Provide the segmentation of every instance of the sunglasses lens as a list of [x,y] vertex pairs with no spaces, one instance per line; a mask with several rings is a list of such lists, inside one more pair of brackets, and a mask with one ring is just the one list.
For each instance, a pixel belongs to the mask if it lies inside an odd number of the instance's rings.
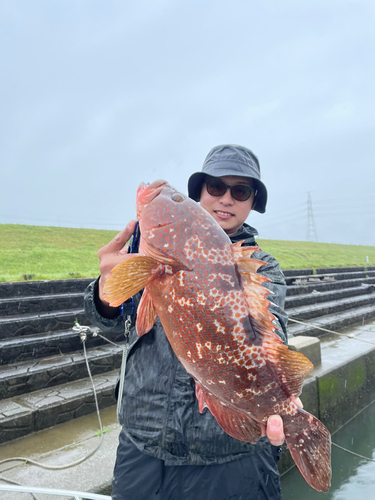
[[231,188],[231,194],[234,199],[240,201],[245,201],[250,198],[252,192],[252,188],[250,186],[242,185],[236,185],[232,187]]
[[226,185],[223,182],[214,180],[208,180],[206,184],[208,193],[213,196],[220,196],[224,195],[227,189]]
[[[250,198],[251,195],[254,190],[252,187],[246,185],[238,184],[230,187],[231,196],[238,201],[245,201]],[[228,186],[224,183],[222,181],[213,179],[208,179],[206,183],[208,193],[212,196],[218,196],[216,197],[222,196],[226,193]]]

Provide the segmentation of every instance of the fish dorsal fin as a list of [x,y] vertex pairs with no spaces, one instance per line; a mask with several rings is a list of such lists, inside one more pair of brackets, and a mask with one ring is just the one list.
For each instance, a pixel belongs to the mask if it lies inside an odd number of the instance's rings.
[[256,273],[258,269],[267,263],[254,259],[250,259],[251,255],[256,251],[260,251],[259,247],[253,247],[241,246],[244,241],[236,242],[232,247],[234,254],[235,260],[237,264],[239,272],[245,272]]
[[147,288],[146,288],[143,293],[141,300],[138,307],[137,312],[136,328],[137,332],[140,337],[149,332],[153,326],[155,322],[157,315],[155,308],[153,304],[151,296]]
[[304,377],[310,372],[313,367],[312,363],[304,356],[300,353],[289,350],[286,346],[282,345],[282,340],[275,332],[276,327],[273,323],[274,317],[269,311],[269,303],[267,297],[270,291],[261,285],[265,282],[269,282],[269,279],[256,272],[265,262],[250,258],[253,253],[260,249],[257,247],[241,247],[240,242],[233,245],[235,258],[242,282],[250,312],[249,318],[253,329],[257,336],[261,341],[264,348],[269,366],[272,370],[286,392],[291,396],[296,397],[301,393]]
[[156,277],[156,271],[160,266],[158,262],[151,258],[134,254],[119,264],[112,270],[112,274],[107,280],[104,287],[104,298],[109,302],[112,307],[117,307],[141,290]]
[[302,354],[298,352],[290,350],[285,345],[276,345],[272,342],[267,342],[267,341],[262,344],[266,351],[268,360],[272,365],[272,370],[275,374],[275,377],[279,380],[281,385],[290,397],[297,397],[301,394],[304,377],[312,370],[313,364]]
[[242,242],[237,242],[233,247],[235,260],[241,279],[247,302],[250,312],[249,318],[253,329],[255,333],[260,340],[269,340],[281,345],[282,341],[275,331],[276,327],[273,323],[274,317],[269,311],[270,302],[266,299],[270,291],[261,285],[265,282],[271,281],[262,275],[257,273],[258,269],[267,263],[256,259],[252,259],[251,256],[255,251],[259,251],[259,247],[241,247]]

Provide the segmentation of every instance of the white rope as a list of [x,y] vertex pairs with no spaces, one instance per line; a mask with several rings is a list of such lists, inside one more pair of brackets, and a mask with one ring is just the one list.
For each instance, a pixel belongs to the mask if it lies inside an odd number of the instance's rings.
[[[56,466],[43,464],[25,457],[16,457],[0,461],[0,465],[3,464],[15,461],[20,461],[48,470],[64,470],[78,465],[89,459],[91,457],[97,452],[102,444],[104,435],[102,425],[96,391],[94,383],[88,361],[86,349],[87,332],[92,331],[90,327],[82,326],[77,323],[73,328],[73,330],[79,333],[83,344],[83,348],[86,365],[93,390],[97,415],[100,429],[100,441],[96,448],[88,454],[75,462],[64,465]],[[0,476],[0,479],[8,480]]]
[[[359,415],[373,404],[375,403],[375,400],[371,402],[358,412],[349,420],[339,428],[333,433],[332,432],[332,436],[338,432],[344,427],[348,424]],[[356,456],[360,458],[366,459],[366,460],[375,462],[375,460],[361,455],[351,451],[337,444],[332,442],[332,446],[333,445],[340,449]]]
[[[296,323],[315,328],[328,333],[332,333],[341,336],[348,338],[357,340],[366,343],[373,345],[375,345],[375,343],[373,342],[358,338],[353,334],[347,334],[341,333],[328,329],[324,328],[312,323],[308,323],[297,320],[290,317],[289,316],[288,320],[293,322]],[[371,329],[367,331],[371,332]]]
[[351,451],[345,448],[340,446],[337,444],[332,442],[332,446],[333,445],[342,450],[348,453],[363,459],[370,461],[375,462],[375,460],[361,455],[357,453]]

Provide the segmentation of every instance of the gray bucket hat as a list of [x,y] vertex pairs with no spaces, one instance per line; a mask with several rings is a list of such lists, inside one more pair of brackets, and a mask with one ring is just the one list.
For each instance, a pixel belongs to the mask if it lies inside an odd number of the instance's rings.
[[188,191],[189,197],[195,201],[199,201],[203,183],[207,175],[215,177],[232,176],[236,176],[247,177],[253,180],[253,185],[256,190],[255,199],[254,210],[260,213],[266,212],[267,194],[267,190],[265,186],[261,181],[259,161],[252,151],[242,146],[229,144],[227,145],[220,145],[213,148],[208,154],[204,162],[201,172],[197,172],[191,175],[188,182]]

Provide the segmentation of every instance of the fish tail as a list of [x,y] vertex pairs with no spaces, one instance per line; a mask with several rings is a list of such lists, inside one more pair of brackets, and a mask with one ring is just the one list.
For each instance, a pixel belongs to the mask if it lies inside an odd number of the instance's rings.
[[316,417],[299,408],[297,412],[294,416],[283,416],[285,434],[286,438],[286,442],[293,459],[308,484],[318,491],[327,492],[329,488],[331,480],[331,437],[329,431]]

